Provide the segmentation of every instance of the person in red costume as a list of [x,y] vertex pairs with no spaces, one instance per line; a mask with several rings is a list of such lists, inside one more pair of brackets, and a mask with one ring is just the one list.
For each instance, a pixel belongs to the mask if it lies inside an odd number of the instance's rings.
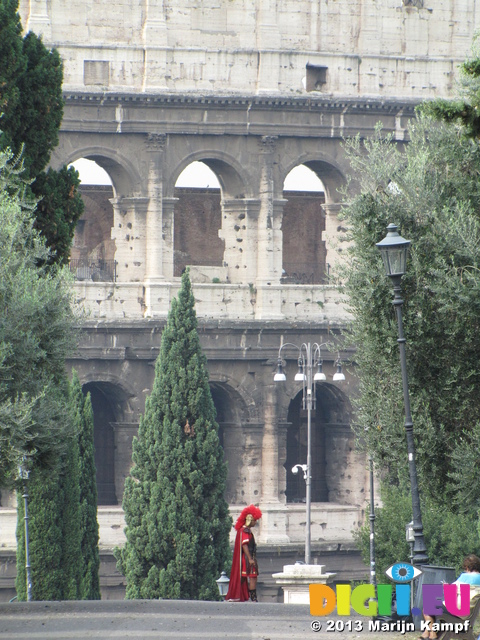
[[256,587],[258,572],[258,566],[256,558],[256,545],[254,536],[251,530],[262,515],[261,510],[251,504],[242,511],[235,525],[237,533],[235,542],[229,587],[226,597],[226,601],[244,602],[250,600],[257,603]]

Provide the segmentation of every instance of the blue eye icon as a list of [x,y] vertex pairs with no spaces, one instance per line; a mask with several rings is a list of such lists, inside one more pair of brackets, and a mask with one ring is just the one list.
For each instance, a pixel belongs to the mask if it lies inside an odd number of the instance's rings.
[[386,575],[395,582],[400,583],[404,583],[409,582],[421,575],[423,572],[412,565],[407,563],[395,563],[386,570]]

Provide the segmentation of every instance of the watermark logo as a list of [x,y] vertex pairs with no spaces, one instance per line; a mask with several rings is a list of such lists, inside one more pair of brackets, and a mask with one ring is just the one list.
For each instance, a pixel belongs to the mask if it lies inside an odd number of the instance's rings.
[[[386,573],[396,584],[379,584],[375,587],[371,584],[360,584],[352,590],[350,584],[337,584],[336,590],[324,584],[309,584],[310,600],[310,612],[312,616],[320,617],[329,615],[336,608],[338,616],[352,616],[352,610],[360,615],[371,617],[392,615],[393,596],[395,596],[397,616],[421,615],[419,608],[411,608],[411,581],[423,574],[419,569],[407,563],[397,563],[388,568]],[[470,584],[422,584],[423,613],[433,617],[439,615],[443,612],[442,605],[443,601],[448,612],[457,617],[470,615]],[[392,587],[395,586],[395,595]]]
[[414,579],[420,576],[423,572],[417,568],[410,564],[406,563],[395,563],[387,569],[385,573],[390,578],[397,583],[405,583],[410,582]]

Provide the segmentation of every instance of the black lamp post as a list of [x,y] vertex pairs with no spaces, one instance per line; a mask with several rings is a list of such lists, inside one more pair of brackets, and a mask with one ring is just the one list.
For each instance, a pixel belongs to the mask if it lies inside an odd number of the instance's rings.
[[396,225],[390,224],[387,228],[387,236],[380,242],[376,244],[381,253],[387,275],[391,278],[394,290],[394,298],[393,303],[396,313],[398,325],[398,340],[400,355],[405,412],[405,425],[412,501],[414,541],[413,552],[413,564],[425,564],[429,561],[424,538],[415,458],[415,450],[413,434],[413,423],[411,414],[406,363],[405,339],[403,331],[402,309],[403,301],[401,294],[401,279],[406,271],[406,261],[410,241],[405,239],[398,234]]
[[375,519],[374,492],[374,475],[373,458],[370,454],[369,459],[370,483],[370,513],[369,517],[370,527],[370,584],[376,585],[376,571],[375,548],[375,525],[374,527]]
[[29,532],[28,499],[29,497],[27,487],[27,483],[29,475],[27,456],[24,456],[18,469],[19,473],[19,478],[22,482],[23,488],[22,496],[24,500],[24,518],[25,540],[25,561],[26,577],[27,597],[27,601],[32,601],[32,587],[31,570],[29,558]]

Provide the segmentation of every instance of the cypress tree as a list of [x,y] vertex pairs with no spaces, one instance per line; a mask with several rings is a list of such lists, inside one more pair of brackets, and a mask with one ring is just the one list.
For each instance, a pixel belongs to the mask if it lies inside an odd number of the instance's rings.
[[[17,85],[17,79],[26,70],[26,58],[23,53],[22,28],[20,18],[17,12],[18,0],[0,0],[0,113],[4,114],[7,108],[13,111],[19,108],[20,100],[20,91]],[[2,147],[8,145],[2,139],[5,134],[0,134],[0,139],[3,143]],[[4,127],[4,115],[2,121],[2,130]]]
[[52,151],[58,143],[58,135],[63,115],[64,102],[62,94],[63,66],[60,56],[56,50],[49,50],[43,43],[40,37],[31,32],[23,36],[21,22],[18,13],[18,0],[0,0],[0,149],[5,150],[8,146],[16,155],[23,150],[24,177],[32,181],[31,191],[39,201],[36,214],[36,228],[42,233],[51,252],[49,263],[67,264],[75,226],[83,211],[84,205],[78,190],[79,180],[78,173],[72,168],[63,167],[58,172],[51,169],[44,173]]
[[190,280],[187,271],[182,278],[182,285],[177,299],[173,301],[162,337],[160,352],[155,368],[155,378],[151,395],[146,402],[145,413],[140,423],[138,435],[133,444],[133,468],[126,482],[123,504],[127,526],[125,547],[117,552],[118,566],[127,578],[127,598],[219,599],[216,580],[230,560],[229,535],[231,520],[223,495],[226,481],[226,469],[215,420],[215,411],[208,383],[206,359],[201,350]]
[[63,471],[60,475],[60,490],[63,494],[63,507],[61,524],[62,532],[62,600],[74,600],[79,599],[79,594],[83,562],[81,551],[81,544],[82,534],[80,512],[80,480],[79,447],[78,435],[74,435],[71,439],[70,445],[64,462]]
[[[77,374],[74,370],[70,390],[71,419],[74,426],[74,433],[69,440],[69,445],[57,469],[49,470],[34,469],[27,485],[29,497],[29,517],[30,559],[32,582],[32,595],[34,600],[51,600],[100,599],[97,502],[93,436],[93,413],[89,393],[85,399]],[[24,503],[21,491],[18,498],[17,550],[17,593],[19,600],[26,600],[24,513]]]
[[[29,554],[32,583],[32,596],[34,600],[70,600],[79,598],[80,573],[82,562],[80,541],[81,537],[80,523],[79,456],[78,438],[70,437],[67,451],[63,458],[61,468],[46,470],[35,467],[27,484],[29,519]],[[17,577],[16,582],[18,600],[26,600],[24,506],[21,491],[18,498],[17,541]]]
[[[63,510],[63,493],[59,480],[59,473],[56,469],[48,472],[37,467],[31,473],[27,485],[29,499],[28,503],[29,525],[29,556],[31,569],[32,587],[32,596],[34,600],[63,600],[62,545],[63,528],[62,524]],[[26,586],[24,517],[24,503],[19,492],[18,503],[17,532],[17,567],[16,588],[18,600],[27,600]]]
[[100,600],[99,566],[100,562],[98,544],[99,534],[97,516],[97,497],[93,413],[90,395],[84,396],[77,373],[74,369],[70,389],[72,406],[75,416],[75,423],[78,431],[79,447],[80,516],[81,541],[80,539],[82,562],[81,574],[78,597],[85,600]]

